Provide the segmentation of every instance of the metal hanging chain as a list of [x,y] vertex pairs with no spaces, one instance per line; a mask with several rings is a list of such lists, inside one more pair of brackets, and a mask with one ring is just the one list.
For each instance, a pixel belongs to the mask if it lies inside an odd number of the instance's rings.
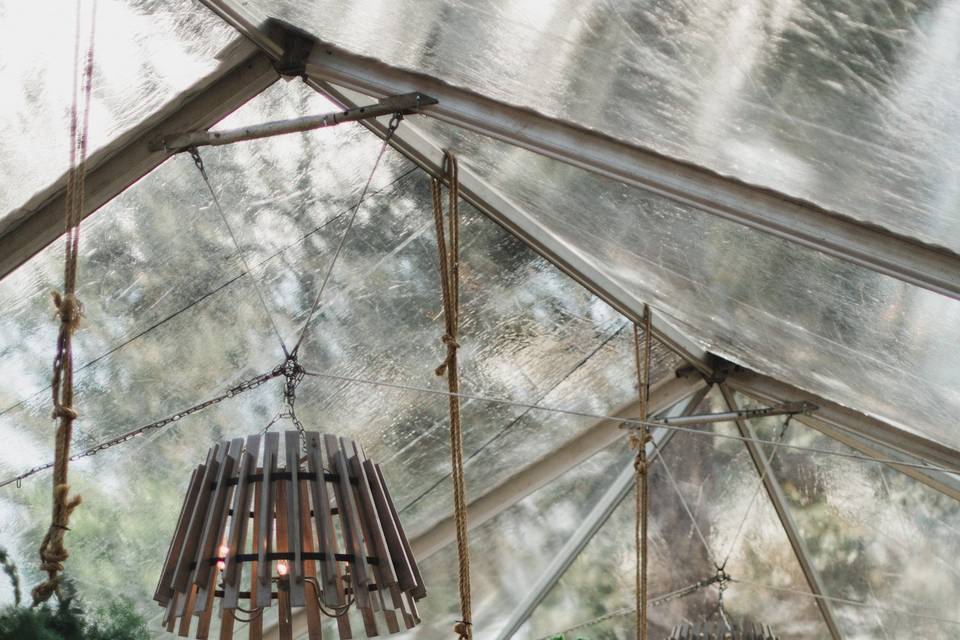
[[359,210],[369,189],[370,185],[388,145],[404,117],[399,112],[394,114],[389,123],[381,146],[373,166],[350,216],[346,229],[341,237],[329,266],[325,273],[322,283],[304,323],[297,341],[290,353],[296,354],[307,334],[314,315],[318,309],[325,289],[357,216]]
[[220,216],[227,229],[246,271],[249,275],[261,304],[280,343],[282,351],[285,355],[289,353],[272,313],[268,306],[257,278],[250,265],[235,233],[223,209],[210,181],[198,150],[194,147],[188,150],[205,183]]
[[46,601],[59,590],[60,573],[69,554],[64,544],[70,516],[83,499],[78,495],[70,496],[68,473],[73,423],[79,415],[74,407],[72,336],[79,326],[82,307],[76,296],[80,227],[83,214],[95,37],[96,4],[94,0],[91,11],[89,41],[82,72],[80,66],[81,3],[77,2],[74,56],[74,82],[71,107],[69,168],[65,201],[65,244],[63,293],[53,293],[59,325],[51,384],[53,409],[53,419],[60,421],[56,429],[51,522],[39,548],[40,568],[48,576],[32,590],[33,607]]
[[[268,381],[284,375],[284,365],[279,365],[271,371],[248,379],[232,387],[224,393],[154,422],[144,425],[120,435],[106,440],[70,457],[71,462],[95,455],[102,451],[126,442],[149,431],[153,431],[162,428],[209,407],[258,387]],[[0,482],[0,487],[15,483],[19,486],[22,480],[54,466],[53,462],[31,468],[15,477]]]
[[[643,425],[640,436],[632,435],[630,439],[631,446],[637,449],[636,459],[634,463],[636,480],[635,494],[636,498],[635,511],[635,561],[636,627],[636,637],[640,640],[648,640],[647,592],[648,588],[648,530],[649,500],[647,444],[652,441],[649,426]],[[642,342],[639,327],[634,323],[634,341],[640,412],[640,421],[647,422],[650,388],[651,348],[652,337],[650,308],[644,304]]]
[[307,371],[299,363],[296,352],[291,352],[286,358],[283,364],[278,367],[280,373],[284,378],[283,396],[286,409],[279,412],[267,424],[262,433],[268,432],[276,422],[282,419],[289,419],[297,429],[303,451],[307,451],[306,435],[304,426],[297,415],[295,406],[296,398],[296,389],[305,376]]

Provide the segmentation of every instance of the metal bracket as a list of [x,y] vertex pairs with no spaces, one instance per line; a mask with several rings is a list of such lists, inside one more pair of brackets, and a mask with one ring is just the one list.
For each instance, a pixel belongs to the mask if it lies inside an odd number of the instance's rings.
[[423,107],[437,104],[437,99],[418,92],[391,96],[381,99],[375,104],[339,111],[293,119],[275,121],[240,128],[216,131],[196,131],[167,135],[148,144],[151,151],[166,151],[174,153],[201,146],[222,145],[243,141],[333,126],[342,123],[398,114],[407,115],[420,112]]
[[[649,422],[647,426],[676,426],[693,425],[774,416],[785,415],[808,414],[818,409],[817,405],[804,401],[786,402],[778,406],[755,409],[739,409],[734,411],[664,418]],[[619,426],[624,429],[642,429],[643,425],[624,423]]]
[[274,63],[274,67],[280,76],[289,77],[306,77],[306,62],[317,40],[311,34],[288,23],[274,18],[268,18],[264,26],[274,39],[282,46],[283,52],[279,60]]

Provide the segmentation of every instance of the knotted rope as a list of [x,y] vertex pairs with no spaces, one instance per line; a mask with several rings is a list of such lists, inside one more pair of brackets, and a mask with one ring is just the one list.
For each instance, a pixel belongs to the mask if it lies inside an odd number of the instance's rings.
[[652,440],[647,424],[650,383],[651,346],[651,323],[649,307],[645,305],[642,321],[643,325],[642,346],[639,327],[634,323],[634,343],[638,384],[640,421],[644,423],[640,436],[631,436],[630,443],[637,451],[634,466],[636,473],[636,508],[635,531],[636,555],[635,578],[636,608],[636,636],[638,640],[648,640],[648,626],[647,603],[648,598],[647,569],[647,530],[649,503],[648,484],[648,459],[645,446]]
[[449,392],[450,427],[455,524],[456,528],[459,572],[459,591],[461,618],[453,628],[462,640],[472,639],[472,621],[470,583],[470,567],[460,406],[458,365],[459,299],[459,191],[457,159],[451,152],[445,152],[443,169],[448,186],[449,203],[448,232],[444,228],[442,197],[443,178],[432,178],[432,199],[440,266],[440,275],[445,325],[443,342],[446,346],[446,359],[434,372],[438,377],[446,373]]
[[77,263],[80,232],[79,223],[82,216],[85,191],[85,176],[94,50],[94,30],[96,5],[94,1],[89,44],[82,76],[83,111],[81,125],[78,104],[80,21],[80,4],[78,1],[75,46],[74,83],[70,130],[70,160],[65,196],[65,259],[63,292],[53,292],[53,300],[60,325],[53,364],[52,383],[53,419],[59,420],[55,438],[55,459],[53,475],[53,499],[51,523],[39,549],[42,570],[47,573],[47,579],[32,590],[34,606],[46,601],[58,590],[60,573],[69,554],[64,545],[64,538],[72,512],[81,502],[81,496],[69,496],[68,469],[73,423],[78,414],[73,405],[73,370],[72,337],[78,327],[82,313],[82,307],[76,296]]

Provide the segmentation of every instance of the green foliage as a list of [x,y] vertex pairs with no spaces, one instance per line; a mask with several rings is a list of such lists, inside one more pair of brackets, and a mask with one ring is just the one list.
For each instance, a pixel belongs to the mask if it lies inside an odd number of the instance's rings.
[[21,601],[21,593],[19,575],[15,563],[10,559],[6,549],[0,547],[0,565],[9,578],[13,588],[15,605],[19,606]]
[[146,623],[128,599],[115,600],[91,614],[86,614],[72,584],[68,581],[61,582],[61,595],[56,608],[47,604],[34,608],[20,607],[19,579],[14,563],[10,561],[4,549],[0,549],[0,563],[14,586],[16,603],[0,610],[0,640],[149,640],[149,635]]

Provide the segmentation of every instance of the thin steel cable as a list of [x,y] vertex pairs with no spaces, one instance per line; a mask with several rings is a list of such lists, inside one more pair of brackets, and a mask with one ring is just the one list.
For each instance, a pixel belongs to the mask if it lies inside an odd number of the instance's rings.
[[198,149],[194,147],[189,152],[206,185],[221,218],[227,229],[246,271],[251,275],[251,279],[258,297],[269,320],[271,326],[279,341],[284,355],[288,355],[288,350],[270,309],[266,302],[257,278],[253,274],[251,267],[232,227],[211,184]]
[[[772,469],[772,465],[777,451],[773,451],[769,457],[766,457],[762,449],[758,453],[765,458],[766,463],[760,476],[748,506],[731,541],[723,560],[717,567],[720,571],[724,569],[734,549],[745,524],[764,484],[768,471]],[[791,422],[792,416],[787,416],[780,430],[779,434],[774,442],[781,442]]]
[[667,463],[662,451],[658,445],[654,443],[656,453],[659,457],[661,465],[664,470],[671,485],[680,502],[682,507],[689,517],[696,533],[704,547],[710,561],[717,566],[716,558],[696,520],[687,502],[683,496],[675,479]]
[[731,580],[735,584],[742,584],[773,591],[789,593],[848,605],[874,609],[881,612],[896,614],[952,624],[960,625],[960,620],[918,613],[909,610],[893,609],[860,601],[832,596],[828,596],[800,590],[774,586],[752,581],[740,580]]
[[[960,475],[960,471],[927,464],[913,463],[887,458],[874,458],[838,451],[726,434],[722,434],[673,425],[665,425],[655,422],[646,422],[647,426],[707,437],[745,442],[751,442],[776,448],[787,449],[878,464],[896,465],[932,472]],[[595,420],[616,422],[632,426],[642,426],[639,420],[621,417],[549,407],[505,399],[488,397],[464,393],[456,393],[462,399],[467,399],[577,417],[590,418]],[[403,384],[378,381],[362,378],[306,371],[304,375],[339,381],[428,394],[450,396],[450,392],[441,390]],[[40,470],[20,475],[20,480],[33,475]],[[0,483],[0,487],[12,483],[15,479]]]
[[[627,325],[632,323],[626,322],[604,340],[599,345],[583,358],[565,375],[540,396],[538,402],[548,396],[578,371],[608,344],[620,334]],[[465,464],[468,464],[492,444],[502,437],[530,413],[531,409],[527,408],[465,458]],[[447,480],[452,475],[448,472],[411,500],[403,507],[398,512],[403,514]]]
[[[551,640],[559,636],[564,638],[566,634],[599,624],[607,620],[635,613],[638,608],[634,607],[626,607],[604,614],[563,630],[542,637],[537,640]],[[649,606],[658,606],[672,600],[692,594],[716,582],[716,577],[711,577],[647,600]]]
[[[155,330],[202,302],[230,286],[238,280],[248,275],[253,275],[246,271],[241,272],[214,288],[200,295],[175,311],[128,338],[121,341],[82,365],[73,369],[75,373],[94,365],[109,356]],[[255,264],[253,269],[258,269],[268,262],[322,230],[332,223],[346,215],[352,209],[352,205],[315,228],[303,234],[296,240],[287,244]],[[386,193],[388,189],[399,184],[407,178],[417,173],[419,168],[414,166],[401,174],[382,188],[370,194],[369,198]],[[50,389],[49,384],[36,392],[0,410],[0,417],[21,406],[30,400]]]
[[[755,582],[739,580],[731,580],[731,582],[752,586],[757,588],[788,593],[826,600],[834,601],[838,603],[875,609],[881,612],[898,614],[941,622],[960,625],[960,620],[956,620],[926,615],[904,610],[891,609],[858,601],[815,594],[799,590],[777,587]],[[547,640],[589,627],[617,617],[628,615],[636,611],[635,607],[626,607],[599,616],[563,630],[540,637],[538,640]],[[700,582],[650,600],[650,604],[655,606],[664,601],[672,600],[679,595],[688,595],[700,589]]]
[[393,116],[388,126],[387,131],[372,168],[350,216],[346,229],[342,235],[321,284],[320,288],[304,323],[297,341],[291,352],[296,355],[309,330],[310,324],[320,304],[325,289],[352,228],[370,185],[394,133],[402,120],[402,115],[398,113]]
[[[667,425],[651,421],[645,422],[629,418],[543,406],[500,398],[495,398],[459,392],[454,394],[462,399],[468,399],[573,416],[615,422],[634,427],[648,426],[708,437],[746,442],[754,442],[772,447],[795,450],[874,463],[886,464],[919,469],[926,471],[960,475],[960,471],[935,465],[909,462],[887,458],[874,458],[845,452],[732,435],[709,432],[675,425]],[[307,376],[413,392],[441,395],[452,395],[449,391],[434,389],[412,385],[373,380],[364,378],[306,371]]]

